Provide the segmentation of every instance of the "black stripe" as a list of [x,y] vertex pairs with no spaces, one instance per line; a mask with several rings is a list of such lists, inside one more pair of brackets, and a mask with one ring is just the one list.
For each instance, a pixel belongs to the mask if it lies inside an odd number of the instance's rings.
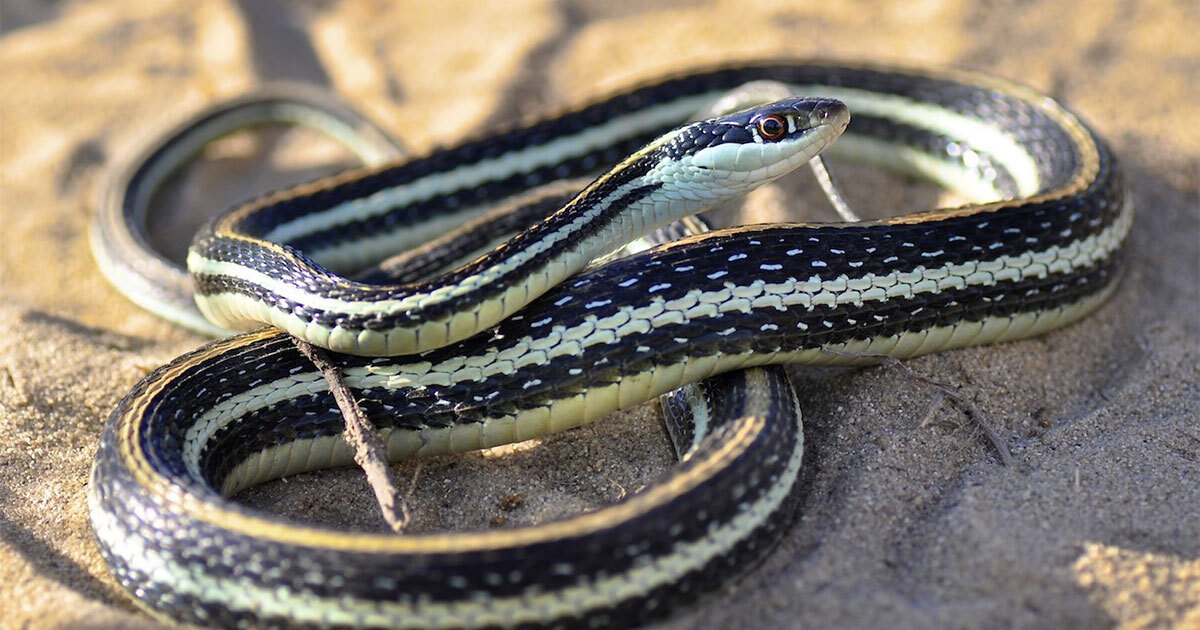
[[[1044,309],[1075,301],[1112,283],[1120,253],[1094,268],[1013,283],[917,296],[911,300],[892,300],[864,309],[802,309],[796,306],[784,313],[770,313],[782,332],[775,334],[761,331],[758,317],[743,318],[737,336],[723,336],[716,334],[730,325],[720,318],[683,327],[661,327],[640,338],[628,337],[617,347],[593,346],[577,357],[558,358],[539,389],[545,392],[570,385],[569,369],[577,367],[594,380],[611,371],[611,378],[618,378],[622,368],[642,359],[634,348],[640,344],[653,349],[652,354],[665,353],[664,362],[671,356],[675,336],[688,339],[700,355],[711,354],[714,347],[758,348],[764,351],[840,343],[853,339],[920,329],[937,324]],[[588,308],[586,300],[569,296],[569,289],[587,288],[592,296],[632,290],[614,286],[606,291],[601,288],[612,279],[629,277],[616,271],[622,265],[635,269],[643,280],[639,290],[647,290],[651,281],[690,259],[687,254],[713,256],[706,246],[712,239],[700,239],[687,246],[651,252],[598,269],[541,298],[528,311],[507,319],[491,331],[450,347],[424,352],[419,360],[436,364],[451,357],[478,354],[493,346],[499,349],[536,330],[531,324],[550,317],[545,329],[558,325],[568,326],[588,316],[606,317],[618,304]],[[507,383],[503,376],[481,384],[459,384],[448,388],[432,387],[397,398],[394,394],[368,393],[368,398],[389,399],[388,423],[404,427],[406,422],[437,426],[499,412],[497,403],[521,404],[505,398],[495,401],[483,397],[510,386],[523,393],[522,383]],[[209,392],[217,401],[239,390],[283,377],[293,370],[308,370],[287,344],[274,342],[252,350],[241,350],[228,360],[202,367]],[[739,237],[769,252],[748,256],[734,265],[755,264],[780,257],[768,249],[788,247],[786,240],[769,241],[770,229],[755,233],[740,233]],[[201,398],[196,387],[177,387],[153,403],[172,410]],[[346,356],[338,359],[347,367],[391,362],[387,360]],[[789,271],[759,271],[765,283],[786,281]],[[330,405],[311,407],[299,400],[294,418],[311,408],[322,414]],[[438,406],[438,400],[453,400],[455,414]],[[747,277],[744,269],[731,268],[732,277]],[[181,473],[179,461],[162,465]],[[808,331],[794,332],[799,322],[807,323]],[[662,295],[667,299],[680,296],[684,289]],[[539,404],[535,395],[524,405]],[[146,439],[158,438],[151,427]],[[639,258],[662,262],[657,267]],[[881,316],[883,321],[870,321],[872,315]],[[682,287],[694,286],[693,282],[681,282]],[[401,420],[406,416],[420,417],[416,420]]]
[[[985,121],[1013,135],[1030,154],[1041,170],[1042,181],[1047,188],[1059,187],[1074,171],[1079,160],[1071,137],[1036,106],[997,90],[920,75],[817,65],[765,65],[700,72],[667,80],[610,97],[559,117],[504,131],[444,149],[356,179],[329,186],[314,193],[273,201],[279,197],[271,194],[249,204],[258,208],[239,221],[233,229],[259,238],[278,224],[323,211],[347,201],[406,184],[434,173],[446,172],[522,148],[538,146],[637,111],[693,95],[732,89],[752,80],[773,80],[799,84],[833,85],[890,94],[937,105]],[[484,183],[396,209],[374,218],[348,223],[292,240],[289,244],[311,253],[360,236],[393,232],[438,215],[490,204],[553,179],[580,176],[612,164],[661,133],[666,126],[566,160],[562,163]]]
[[229,276],[193,274],[194,291],[199,295],[234,293],[253,296],[284,312],[295,314],[306,321],[357,330],[386,330],[405,325],[411,326],[440,319],[503,293],[517,279],[527,277],[532,271],[545,267],[581,240],[589,238],[606,227],[631,204],[653,193],[660,186],[646,185],[619,193],[621,187],[644,174],[656,160],[648,156],[605,180],[563,210],[516,235],[503,246],[464,266],[429,279],[401,285],[380,286],[349,282],[328,272],[312,274],[308,270],[320,269],[305,255],[286,246],[283,252],[262,249],[253,244],[235,239],[210,238],[195,249],[213,260],[233,263],[275,277],[313,293],[351,301],[401,300],[414,294],[429,293],[442,286],[454,284],[496,265],[517,251],[530,247],[571,222],[577,215],[569,211],[576,205],[593,205],[611,196],[611,203],[568,239],[559,240],[541,253],[514,267],[495,281],[477,291],[448,298],[417,311],[366,316],[338,314],[295,303],[253,283]]
[[[658,365],[674,364],[685,358],[752,352],[766,354],[840,345],[851,341],[923,330],[927,328],[1046,310],[1075,302],[1108,286],[1114,280],[1115,260],[1075,272],[922,295],[858,307],[791,307],[784,311],[759,310],[747,315],[695,319],[683,325],[666,325],[642,334],[629,334],[617,345],[594,344],[576,355],[557,357],[539,371],[540,384],[530,388],[529,374],[497,375],[483,381],[398,389],[369,389],[360,391],[359,404],[377,426],[412,429],[478,421],[545,405],[550,399],[619,381],[624,375]],[[256,451],[302,438],[341,434],[344,425],[332,400],[324,394],[292,399],[246,415],[241,421],[223,429],[208,444],[203,464],[210,481],[219,486],[232,467]],[[419,356],[419,361],[436,363],[454,356],[478,356],[492,349],[501,351],[531,331],[521,323],[504,322],[487,335]],[[589,315],[607,316],[576,307],[564,307],[562,320],[579,322]],[[345,356],[339,359],[346,367],[363,365],[369,362]],[[762,330],[767,322],[778,328]]]
[[506,208],[501,208],[476,222],[465,226],[466,230],[457,230],[418,248],[392,257],[354,277],[355,281],[370,284],[397,284],[414,282],[431,277],[436,273],[449,269],[450,265],[477,251],[498,239],[508,238],[546,218],[566,205],[579,192],[576,188],[568,192],[560,188],[510,206]]
[[[791,322],[805,321],[809,330],[803,334],[763,333],[750,317],[735,335],[720,335],[721,321],[706,327],[694,323],[684,329],[659,328],[642,339],[625,338],[619,348],[592,347],[581,356],[558,362],[546,373],[566,373],[567,365],[586,365],[589,379],[603,381],[612,373],[640,369],[647,362],[671,363],[679,358],[669,345],[674,336],[691,336],[690,349],[677,351],[705,355],[715,352],[768,351],[844,342],[850,339],[965,320],[1046,309],[1076,301],[1112,284],[1119,255],[1090,270],[993,287],[979,287],[903,301],[890,301],[871,313],[834,309],[797,309],[771,314],[783,330]],[[304,568],[287,564],[299,556],[275,546],[231,545],[204,526],[180,521],[175,530],[169,521],[176,518],[174,508],[155,504],[156,498],[129,491],[136,487],[114,451],[111,426],[103,438],[96,470],[105,504],[121,522],[146,531],[131,531],[131,535],[160,544],[187,561],[229,555],[242,562],[282,568],[281,584],[298,587],[288,581],[306,569],[361,567],[345,576],[354,591],[382,595],[372,573],[379,558],[336,555],[326,551],[304,550]],[[148,401],[150,413],[141,433],[153,466],[193,491],[211,496],[211,492],[186,477],[180,449],[184,432],[198,414],[216,400],[306,367],[283,335],[237,350],[193,367],[174,383],[174,387]],[[204,454],[204,466],[212,471],[214,460],[238,460],[240,448],[224,449],[225,445],[268,444],[298,427],[294,420],[302,410],[323,413],[332,407],[330,401],[315,397],[286,403],[270,410],[271,421],[249,413],[237,427],[226,429]],[[523,550],[530,553],[487,559],[495,569],[518,570],[539,580],[553,578],[537,572],[546,568],[530,559],[552,557],[582,561],[601,552],[607,555],[623,541],[603,539],[599,551],[592,546],[568,545]],[[441,570],[421,560],[405,564],[404,572],[388,565],[388,576],[427,588],[446,579],[463,563],[483,560],[465,555],[439,559]],[[128,586],[136,583],[151,604],[175,601],[144,576],[117,569],[118,578]],[[404,421],[393,411],[381,412],[382,391],[362,392],[373,421],[381,426]],[[151,535],[166,523],[166,531],[187,531],[196,538],[180,543]],[[515,398],[491,405],[488,411],[499,412],[527,404]],[[384,361],[353,357],[338,357],[346,368]],[[491,591],[520,592],[521,584],[486,585]],[[390,392],[388,403],[404,404],[405,392]],[[861,320],[870,313],[884,317],[884,322],[862,324]],[[454,392],[425,388],[424,395],[440,397]],[[461,594],[453,589],[433,590],[450,599]],[[486,388],[512,386],[501,379],[492,379]],[[632,349],[642,341],[656,350],[645,352]],[[571,387],[566,382],[549,384],[549,390]],[[421,422],[437,425],[438,413]],[[470,349],[470,341],[455,351],[460,354]],[[156,514],[152,523],[140,519],[147,514]],[[422,357],[433,360],[437,350]],[[144,383],[132,395],[142,395]],[[726,482],[738,476],[720,475]],[[128,398],[115,413],[122,414]],[[646,522],[674,522],[655,518]]]
[[[774,228],[752,231],[711,233],[689,243],[657,250],[614,263],[575,278],[548,292],[539,303],[586,300],[574,295],[586,287],[588,295],[625,294],[667,284],[655,294],[670,300],[706,281],[705,275],[723,270],[732,278],[760,278],[769,283],[791,278],[828,277],[828,270],[860,276],[994,259],[1074,243],[1111,225],[1123,209],[1124,186],[1110,161],[1104,161],[1095,185],[1080,195],[1059,201],[1017,204],[1000,210],[922,224]],[[435,320],[474,301],[478,295],[448,301],[425,312],[420,320],[408,313],[365,316],[336,314],[295,304],[260,286],[229,276],[195,276],[195,290],[202,295],[229,293],[246,295],[311,322],[353,330],[386,330],[407,322]],[[283,257],[265,256],[256,258],[236,241],[221,240],[218,245],[232,253],[213,252],[220,258],[288,278],[305,278],[299,265]],[[324,291],[347,300],[379,299],[384,289],[341,285],[331,276],[316,276],[303,285],[311,291]],[[452,280],[474,273],[508,251],[499,249],[484,260],[450,276]],[[567,245],[561,243],[549,253],[514,270],[514,278],[543,263]],[[537,240],[544,233],[534,230],[516,242]],[[413,292],[438,287],[439,282],[418,284]],[[779,270],[764,270],[761,265],[772,261],[783,265]],[[495,283],[487,295],[497,295],[506,283]],[[525,312],[538,312],[532,304]],[[635,278],[633,285],[620,284]],[[548,313],[562,310],[546,307]]]
[[[705,535],[711,525],[728,522],[741,510],[738,501],[702,502],[705,496],[732,496],[737,486],[743,486],[747,501],[770,490],[786,466],[797,437],[795,416],[784,412],[771,415],[765,428],[726,472],[689,491],[685,499],[659,506],[638,519],[584,538],[567,538],[511,550],[433,554],[399,558],[382,554],[363,554],[227,539],[221,530],[201,522],[191,522],[169,503],[159,503],[159,497],[140,492],[115,453],[111,426],[102,440],[96,475],[107,510],[129,529],[129,535],[206,570],[210,576],[230,578],[243,566],[261,566],[279,570],[278,577],[256,576],[256,583],[268,588],[276,586],[327,597],[350,595],[398,602],[424,593],[435,601],[452,601],[484,590],[496,596],[520,595],[532,584],[540,584],[543,592],[629,569],[645,554],[660,555],[668,552],[679,542],[696,540]],[[738,400],[717,410],[714,433],[676,474],[691,470],[734,434]],[[128,587],[135,583],[141,597],[152,606],[170,603],[169,594],[146,575],[127,574],[105,549],[118,577]],[[303,576],[311,570],[344,579],[343,584],[303,582]],[[581,568],[576,574],[558,575],[553,566],[561,562]],[[186,532],[187,540],[158,536],[155,532]],[[677,539],[666,534],[671,525],[681,526]],[[465,586],[451,586],[451,575],[465,580]],[[215,566],[204,560],[222,557],[228,562]],[[493,572],[503,577],[499,585],[489,580]],[[173,456],[179,452],[175,445],[168,445]],[[187,423],[173,423],[179,432]],[[708,513],[699,515],[698,504]],[[250,513],[234,505],[230,509]]]

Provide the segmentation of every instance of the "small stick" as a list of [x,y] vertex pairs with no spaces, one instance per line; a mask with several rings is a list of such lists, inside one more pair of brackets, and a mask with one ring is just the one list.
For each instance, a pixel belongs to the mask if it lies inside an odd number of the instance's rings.
[[908,377],[933,387],[955,403],[960,405],[967,411],[967,415],[973,418],[976,424],[983,432],[998,453],[1004,466],[1010,467],[1014,464],[1014,460],[1009,450],[996,432],[991,428],[989,419],[974,403],[958,394],[955,390],[933,379],[917,373],[897,359],[887,355],[864,354],[823,348],[823,352],[837,356],[871,359],[883,366],[897,368]]
[[380,507],[383,518],[395,533],[402,533],[411,518],[406,501],[396,501],[397,489],[389,468],[386,456],[386,445],[362,412],[344,381],[337,367],[332,364],[324,352],[303,340],[293,337],[293,341],[302,354],[310,360],[323,375],[336,402],[342,413],[346,429],[342,437],[355,450],[354,460],[364,472]]

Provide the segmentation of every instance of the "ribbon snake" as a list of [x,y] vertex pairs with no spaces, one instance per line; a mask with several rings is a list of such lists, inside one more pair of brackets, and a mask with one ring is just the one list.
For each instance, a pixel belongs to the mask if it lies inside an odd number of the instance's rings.
[[[114,578],[150,613],[202,625],[389,627],[623,626],[658,616],[746,571],[781,538],[795,509],[803,444],[796,393],[776,364],[845,365],[869,362],[863,355],[907,356],[1038,335],[1088,315],[1114,290],[1133,213],[1119,170],[1106,144],[1063,105],[1026,88],[969,72],[799,61],[765,61],[693,71],[644,84],[546,118],[411,157],[347,108],[285,89],[218,107],[178,128],[116,176],[93,221],[92,246],[102,270],[125,294],[156,313],[208,333],[271,326],[214,341],[155,370],[119,403],[101,437],[89,494],[90,522]],[[299,355],[288,333],[328,349],[395,459],[496,446],[574,427],[678,389],[663,405],[681,463],[650,488],[595,512],[529,527],[449,534],[396,535],[336,531],[286,522],[233,503],[229,496],[268,479],[350,463],[339,413],[320,374]],[[151,196],[168,174],[213,138],[234,129],[279,119],[315,126],[346,142],[370,166],[259,197],[206,224],[188,253],[189,278],[146,246],[145,223]],[[973,203],[862,222],[753,225],[713,230],[596,263],[625,243],[776,179],[823,151],[938,184]],[[781,82],[797,95],[684,124],[729,91],[752,80]],[[593,177],[567,194],[541,192],[556,181]],[[424,245],[401,262],[372,267],[391,254]],[[437,238],[467,223],[463,240]]]

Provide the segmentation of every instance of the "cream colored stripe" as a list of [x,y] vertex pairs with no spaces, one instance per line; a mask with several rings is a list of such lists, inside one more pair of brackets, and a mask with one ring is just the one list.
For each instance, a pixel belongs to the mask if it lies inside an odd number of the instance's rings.
[[[792,452],[786,468],[767,492],[743,508],[734,519],[715,528],[700,540],[677,544],[672,551],[622,573],[552,591],[503,598],[467,599],[449,603],[420,602],[414,605],[353,599],[349,595],[325,600],[308,594],[261,587],[257,580],[224,580],[200,573],[145,545],[141,537],[131,536],[91,497],[92,520],[95,533],[127,566],[149,575],[150,579],[179,594],[219,602],[233,610],[250,610],[261,616],[283,616],[298,622],[376,626],[455,628],[535,622],[600,609],[668,583],[705,566],[712,559],[730,551],[736,543],[755,531],[782,503],[792,489],[800,466],[803,448],[801,443]],[[740,451],[717,457],[725,463],[739,455]],[[612,507],[592,515],[602,518]],[[719,474],[720,466],[706,474]]]
[[[606,319],[590,317],[574,327],[554,326],[539,337],[524,337],[503,350],[494,349],[475,357],[456,357],[436,365],[426,362],[379,364],[346,372],[347,383],[354,387],[420,388],[427,385],[448,385],[465,381],[479,381],[551,360],[558,356],[577,354],[592,343],[616,343],[623,335],[670,323],[683,324],[693,319],[712,317],[728,311],[747,313],[755,309],[773,309],[797,305],[811,307],[879,302],[1005,282],[1014,282],[1086,268],[1111,256],[1124,239],[1132,222],[1132,205],[1128,203],[1116,221],[1099,233],[1070,244],[982,262],[972,262],[879,275],[823,279],[819,276],[773,285],[758,281],[740,287],[729,282],[719,291],[690,290],[685,296],[669,301],[652,297],[645,303],[622,306]],[[255,388],[212,407],[189,429],[184,448],[190,466],[211,436],[242,414],[303,393],[325,391],[323,380],[311,374],[301,374]]]
[[[434,174],[405,185],[380,191],[370,196],[344,202],[327,210],[278,225],[265,236],[264,240],[281,243],[348,223],[384,214],[392,209],[475,186],[482,182],[505,178],[519,172],[559,163],[564,160],[610,144],[616,139],[631,137],[683,121],[721,96],[724,92],[711,92],[679,99],[621,117],[571,136],[564,136],[546,144],[530,147],[443,173]],[[1034,195],[1040,185],[1036,162],[1012,135],[988,123],[936,105],[866,90],[824,85],[796,85],[792,88],[800,95],[838,98],[850,106],[851,112],[883,117],[953,138],[970,139],[972,146],[994,156],[1013,176],[1022,195]],[[370,239],[378,245],[370,247],[356,258],[350,249],[334,254],[337,264],[357,268],[394,249],[388,248],[389,238]],[[311,252],[320,258],[324,252]]]
[[589,128],[575,135],[566,135],[548,143],[509,152],[498,157],[463,166],[451,171],[429,175],[409,184],[380,191],[370,196],[348,201],[316,214],[308,215],[279,225],[265,235],[264,240],[281,243],[343,224],[382,214],[393,208],[408,205],[452,192],[473,187],[481,182],[501,180],[523,171],[558,164],[565,160],[610,145],[614,139],[632,137],[682,121],[712,99],[708,94],[702,94],[677,100],[615,119],[605,124]]

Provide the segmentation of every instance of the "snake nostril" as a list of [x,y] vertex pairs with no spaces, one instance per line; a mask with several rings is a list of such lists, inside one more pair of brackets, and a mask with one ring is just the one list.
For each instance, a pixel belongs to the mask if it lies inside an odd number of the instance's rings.
[[819,104],[814,108],[812,116],[819,124],[831,124],[835,122],[840,118],[848,113],[846,106],[841,101],[830,101]]

